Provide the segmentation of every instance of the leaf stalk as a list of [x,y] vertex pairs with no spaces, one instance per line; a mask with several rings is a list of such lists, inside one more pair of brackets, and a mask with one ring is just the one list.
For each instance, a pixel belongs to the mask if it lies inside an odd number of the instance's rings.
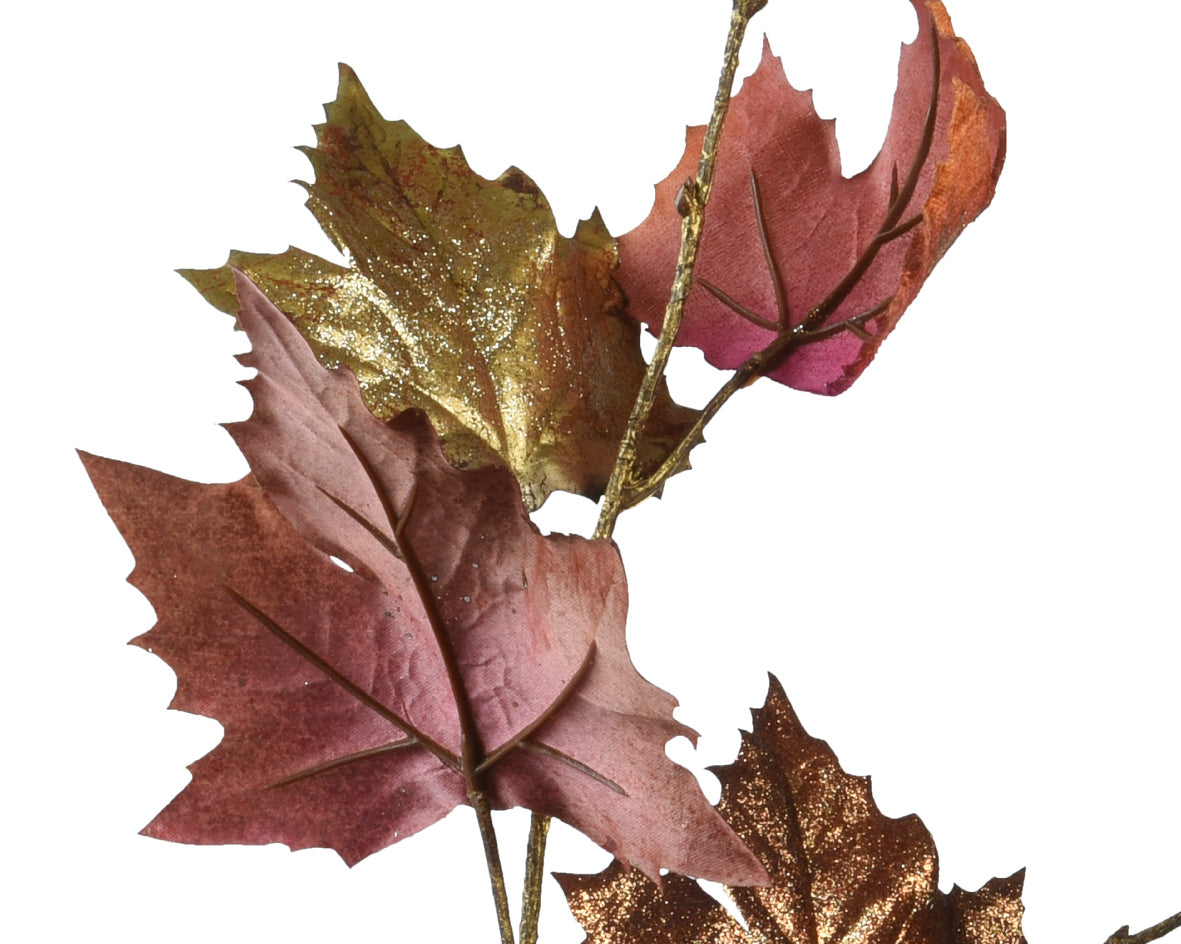
[[551,823],[551,817],[535,814],[531,817],[525,868],[525,883],[523,893],[520,927],[520,939],[523,944],[536,944],[537,939],[544,867],[544,857],[548,833]]
[[473,790],[468,792],[468,798],[476,812],[496,908],[497,920],[502,944],[515,944],[515,940],[509,911],[506,885],[490,809],[486,794],[480,790]]

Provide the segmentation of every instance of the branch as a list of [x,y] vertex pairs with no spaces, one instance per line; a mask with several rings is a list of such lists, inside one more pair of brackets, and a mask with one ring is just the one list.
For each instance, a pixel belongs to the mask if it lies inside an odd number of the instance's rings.
[[544,856],[551,819],[547,816],[534,814],[531,819],[525,868],[525,883],[522,898],[522,910],[519,930],[520,944],[537,944],[539,915],[544,874]]
[[635,472],[638,440],[646,425],[682,320],[685,302],[690,290],[704,219],[704,212],[711,192],[720,136],[730,101],[740,48],[749,19],[765,5],[766,0],[734,0],[722,70],[711,116],[704,138],[696,178],[686,182],[678,196],[677,207],[682,216],[680,252],[661,331],[654,354],[642,381],[606,490],[594,538],[610,538],[619,514],[628,506],[625,499]]
[[[387,707],[329,663],[312,649],[282,627],[278,623],[231,587],[227,586],[226,591],[238,604],[280,640],[362,704],[409,735],[409,742],[403,738],[382,747],[383,751],[407,746],[420,745],[445,765],[458,772],[462,772],[462,760],[398,714]],[[272,787],[293,781],[322,768],[316,768],[283,779]],[[356,759],[370,752],[363,752],[340,761]]]
[[1181,927],[1181,912],[1180,912],[1134,935],[1128,933],[1130,928],[1126,925],[1115,932],[1106,940],[1105,944],[1147,944],[1160,938]]
[[792,351],[804,345],[825,339],[843,331],[848,331],[864,341],[873,338],[865,329],[866,323],[886,310],[894,296],[890,296],[870,309],[825,327],[809,330],[801,324],[779,335],[762,350],[754,354],[737,369],[703,409],[677,445],[656,470],[642,482],[636,484],[624,495],[623,508],[632,507],[658,491],[666,479],[675,473],[701,439],[704,428],[734,394],[771,370]]
[[[610,538],[619,514],[626,508],[625,495],[635,473],[638,440],[646,425],[680,325],[685,301],[689,291],[702,228],[704,211],[712,186],[718,141],[728,108],[741,45],[749,20],[766,5],[767,0],[733,0],[732,14],[724,52],[723,65],[711,117],[704,140],[696,179],[687,183],[677,209],[684,208],[682,227],[682,244],[661,332],[653,358],[646,371],[628,422],[606,490],[599,520],[594,533],[594,538]],[[536,944],[546,842],[550,818],[536,813],[532,816],[527,858],[519,944]]]
[[505,882],[496,835],[486,794],[481,790],[470,790],[468,797],[476,813],[486,859],[486,864],[493,891],[498,925],[502,944],[515,944],[509,909]]
[[933,18],[931,22],[932,46],[932,90],[921,139],[906,179],[899,188],[897,184],[897,167],[894,170],[887,212],[877,233],[846,275],[821,303],[807,315],[801,325],[806,329],[812,329],[820,326],[827,317],[837,309],[869,268],[883,246],[907,232],[922,220],[921,213],[904,222],[900,219],[915,192],[922,168],[930,155],[936,129],[939,93],[942,76],[941,52],[936,24]]

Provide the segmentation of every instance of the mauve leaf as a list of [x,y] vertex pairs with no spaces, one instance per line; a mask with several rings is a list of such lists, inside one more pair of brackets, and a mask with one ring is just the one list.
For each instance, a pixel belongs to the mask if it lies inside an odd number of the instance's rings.
[[370,414],[349,371],[324,369],[293,326],[243,275],[237,274],[238,314],[254,348],[240,359],[259,373],[246,383],[256,403],[251,419],[229,426],[254,471],[236,484],[202,485],[110,459],[83,456],[98,492],[137,559],[131,580],[157,608],[157,625],[133,642],[163,657],[179,676],[173,707],[217,718],[226,729],[222,743],[192,766],[193,781],[144,831],[159,838],[196,843],[268,843],[334,848],[350,864],[429,825],[482,789],[494,808],[521,806],[566,820],[619,857],[656,877],[662,867],[752,882],[766,873],[699,792],[694,776],[665,757],[667,739],[694,733],[672,719],[673,697],[646,682],[631,665],[625,642],[626,582],[617,550],[610,542],[540,534],[528,519],[516,481],[502,465],[461,472],[448,462],[424,413],[407,410],[386,424]]
[[[342,65],[338,98],[326,106],[327,122],[317,127],[317,147],[306,150],[316,174],[307,205],[349,263],[343,267],[292,247],[278,256],[232,252],[225,267],[181,272],[216,308],[237,315],[231,266],[242,270],[295,322],[326,366],[348,365],[355,373],[369,409],[384,420],[409,407],[423,408],[442,437],[447,455],[461,468],[502,460],[516,473],[530,508],[537,508],[551,491],[561,489],[597,498],[605,487],[644,369],[637,325],[623,313],[623,299],[611,276],[618,263],[616,245],[597,214],[580,223],[573,239],[560,235],[551,209],[534,182],[514,167],[492,182],[472,172],[459,147],[438,150],[402,122],[383,119],[351,70]],[[641,461],[649,466],[663,459],[692,420],[693,412],[674,404],[663,385],[641,447]]]
[[[833,122],[816,117],[810,92],[793,90],[766,44],[761,65],[733,98],[719,146],[716,170],[695,273],[677,343],[699,347],[714,366],[736,369],[757,352],[764,352],[761,372],[794,388],[830,395],[843,392],[857,379],[955,237],[990,203],[1005,154],[1005,115],[985,89],[970,48],[955,35],[943,5],[935,0],[912,0],[920,21],[917,40],[903,47],[892,117],[882,150],[868,168],[850,179],[842,176]],[[631,312],[657,332],[662,324],[680,242],[680,217],[675,208],[677,190],[694,175],[705,128],[689,128],[685,157],[657,190],[655,206],[646,220],[620,239],[619,282],[629,298]]]
[[764,708],[753,712],[754,723],[734,764],[714,769],[722,783],[721,814],[758,855],[772,877],[771,886],[727,888],[747,924],[746,930],[694,882],[681,876],[666,876],[662,889],[642,875],[613,865],[595,876],[559,875],[573,913],[587,932],[589,944],[687,944],[697,941],[737,944],[1025,944],[1021,929],[1023,872],[989,882],[977,892],[939,892],[937,854],[931,837],[917,816],[889,819],[879,812],[871,796],[869,778],[846,775],[828,745],[806,734],[777,680],[773,679]]

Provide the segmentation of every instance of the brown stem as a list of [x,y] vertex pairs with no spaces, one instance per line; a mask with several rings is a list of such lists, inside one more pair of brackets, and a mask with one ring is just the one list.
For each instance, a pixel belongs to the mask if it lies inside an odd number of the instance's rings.
[[779,323],[764,318],[740,303],[728,294],[702,277],[697,283],[703,288],[737,314],[764,330],[775,331],[779,330]]
[[730,398],[734,394],[760,376],[761,353],[753,356],[733,373],[699,414],[694,423],[671,453],[653,473],[641,483],[634,485],[624,498],[623,509],[632,507],[658,491],[663,484],[687,458],[690,451],[700,440],[704,428]]
[[525,868],[525,880],[520,927],[520,944],[536,944],[538,935],[538,927],[544,869],[544,856],[548,832],[551,822],[550,817],[535,814],[531,820]]
[[539,714],[536,719],[482,759],[476,771],[479,775],[489,769],[510,753],[530,740],[534,734],[538,733],[569,700],[579,688],[592,667],[597,650],[596,644],[592,641],[581,664],[548,708]]
[[[238,604],[280,640],[354,698],[407,734],[414,745],[422,746],[443,763],[457,771],[461,770],[461,760],[404,718],[387,707],[342,673],[234,589],[227,586],[226,591]],[[401,747],[405,742],[400,740],[382,749]]]
[[790,308],[786,288],[786,283],[782,275],[777,258],[772,249],[769,230],[766,224],[766,220],[756,173],[752,168],[750,172],[750,183],[753,207],[757,223],[758,232],[765,262],[772,277],[778,313],[778,319],[774,327],[779,331],[787,331],[791,326]]
[[[704,211],[712,185],[718,141],[729,103],[741,45],[749,19],[766,5],[767,0],[734,0],[721,74],[710,120],[703,143],[696,180],[689,182],[684,191],[686,210],[682,223],[682,244],[661,332],[653,358],[646,371],[628,422],[606,490],[599,520],[594,533],[594,538],[610,538],[619,514],[627,507],[626,494],[633,477],[639,438],[647,422],[679,328],[699,245]],[[550,818],[536,813],[532,816],[527,859],[521,929],[521,944],[536,944],[546,842]]]
[[432,584],[411,545],[404,536],[405,525],[411,510],[411,500],[400,516],[394,508],[390,497],[382,486],[379,476],[360,446],[346,430],[340,427],[340,432],[368,477],[387,517],[398,556],[406,567],[422,604],[444,665],[458,717],[461,735],[461,759],[467,792],[482,791],[483,785],[476,771],[483,756],[483,750],[471,703],[466,690],[457,658],[446,629],[446,623],[439,606]]
[[734,0],[721,74],[710,120],[705,133],[696,178],[685,183],[678,201],[678,209],[682,210],[681,245],[674,277],[661,331],[653,357],[647,369],[625,431],[606,491],[594,538],[610,538],[619,514],[627,507],[626,498],[634,477],[638,441],[646,425],[682,319],[685,301],[690,290],[704,219],[704,212],[711,192],[719,139],[729,105],[739,51],[749,19],[765,5],[766,0]]
[[496,838],[486,794],[479,789],[468,792],[469,801],[475,810],[483,843],[486,861],[494,898],[501,939],[501,944],[515,944],[508,904],[507,891]]
[[1134,935],[1128,933],[1130,928],[1126,925],[1115,932],[1108,938],[1105,944],[1147,944],[1160,938],[1181,927],[1181,912],[1180,912]]

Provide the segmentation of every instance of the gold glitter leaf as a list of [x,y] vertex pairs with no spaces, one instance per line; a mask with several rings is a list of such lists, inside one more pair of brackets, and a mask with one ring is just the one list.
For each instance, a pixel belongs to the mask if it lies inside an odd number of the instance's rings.
[[[317,147],[305,150],[316,173],[306,204],[348,261],[343,267],[294,248],[275,256],[233,252],[221,269],[181,271],[218,309],[237,314],[232,267],[242,270],[295,322],[326,367],[347,366],[357,375],[368,408],[383,420],[414,406],[425,411],[442,438],[447,456],[461,468],[501,460],[515,472],[531,509],[557,488],[597,498],[605,485],[644,369],[637,324],[625,314],[623,296],[611,276],[617,264],[616,244],[596,212],[570,239],[560,234],[548,203],[532,180],[513,167],[492,182],[472,171],[459,148],[435,149],[401,121],[387,121],[378,113],[353,72],[343,65],[337,99],[326,106],[327,121],[317,127]],[[664,389],[647,432],[643,461],[651,466],[663,459],[690,423],[693,412],[675,405]]]
[[891,819],[880,814],[871,796],[869,779],[845,774],[827,744],[806,734],[777,680],[773,678],[765,706],[753,712],[754,723],[734,764],[714,770],[724,786],[718,811],[760,859],[772,877],[771,886],[727,888],[746,922],[745,928],[692,880],[669,874],[660,887],[641,874],[615,865],[595,876],[558,875],[573,912],[586,931],[588,944],[849,944],[1025,944],[1021,929],[1023,872],[989,882],[977,892],[939,892],[937,855],[932,838],[917,816]]

